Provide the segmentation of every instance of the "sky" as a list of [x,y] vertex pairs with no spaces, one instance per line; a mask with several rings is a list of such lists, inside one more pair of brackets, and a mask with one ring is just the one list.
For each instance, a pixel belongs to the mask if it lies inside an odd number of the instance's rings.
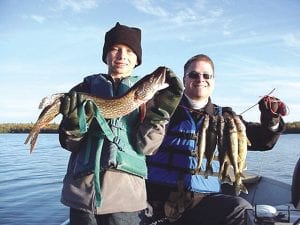
[[[239,114],[258,102],[260,98],[276,88],[272,95],[281,99],[288,106],[289,114],[283,119],[287,122],[300,121],[300,0],[294,0],[177,0],[61,0],[0,0],[0,89],[2,93],[0,100],[0,123],[26,123],[35,122],[40,112],[38,106],[41,99],[54,93],[67,92],[87,75],[107,72],[107,66],[101,60],[105,32],[112,28],[116,22],[129,26],[139,27],[142,31],[143,64],[135,69],[134,75],[142,76],[150,73],[160,66],[168,66],[182,79],[183,66],[188,59],[194,55],[202,53],[211,57],[215,64],[216,87],[212,98],[214,103],[224,106],[230,106]],[[257,106],[242,114],[244,119],[250,121],[259,121],[259,111]]]

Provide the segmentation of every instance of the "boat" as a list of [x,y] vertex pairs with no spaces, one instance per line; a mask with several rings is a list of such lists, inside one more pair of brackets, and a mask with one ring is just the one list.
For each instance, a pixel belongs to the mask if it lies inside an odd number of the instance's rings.
[[[300,225],[300,157],[295,166],[291,185],[277,180],[275,179],[250,173],[245,173],[245,177],[243,181],[248,190],[248,194],[242,193],[239,195],[252,204],[253,210],[246,211],[246,218],[245,225],[268,225],[272,224],[277,225]],[[222,192],[226,194],[230,194],[234,195],[234,190],[232,186],[225,183],[222,187]],[[69,220],[65,220],[61,225],[69,225]],[[148,225],[159,225],[159,222],[156,222]]]
[[[246,218],[245,225],[263,225],[267,224],[294,225],[300,225],[300,157],[295,166],[291,185],[268,177],[245,173],[245,178],[243,182],[248,190],[248,194],[242,193],[239,195],[252,204],[253,210],[246,211]],[[226,185],[222,185],[222,192],[226,194],[234,194],[233,186]]]
[[69,219],[66,220],[62,223],[59,225],[69,225],[70,223]]

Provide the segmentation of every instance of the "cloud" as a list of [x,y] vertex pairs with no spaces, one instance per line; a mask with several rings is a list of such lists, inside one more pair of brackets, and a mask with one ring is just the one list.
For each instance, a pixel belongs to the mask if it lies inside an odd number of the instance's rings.
[[283,40],[285,44],[289,47],[291,47],[300,48],[300,33],[294,34],[296,33],[291,33],[287,34],[283,36],[282,37]]
[[42,24],[46,19],[46,17],[44,16],[34,14],[28,15],[24,14],[20,17],[22,17],[22,19],[26,20],[30,20],[30,19],[34,21],[35,22]]
[[[168,42],[176,40],[183,44],[196,42],[199,43],[199,38],[203,39],[203,37],[208,35],[212,32],[218,32],[225,36],[231,35],[231,19],[226,16],[224,8],[218,4],[218,6],[204,0],[197,0],[189,3],[178,0],[171,1],[157,0],[129,0],[127,1],[137,12],[150,19],[145,22],[143,26],[147,32],[153,34],[150,42],[166,41]],[[201,42],[204,47],[209,44],[209,42]],[[211,27],[217,27],[217,29],[211,29]],[[215,45],[215,40],[211,45]]]
[[164,17],[168,16],[170,14],[161,7],[154,4],[153,4],[154,2],[150,0],[134,0],[129,2],[138,10],[144,13],[155,16]]
[[82,1],[78,0],[58,0],[58,10],[63,10],[70,9],[75,12],[81,12],[82,10],[93,9],[98,7],[98,5],[97,1],[93,0],[86,0]]
[[30,15],[30,18],[39,23],[41,24],[47,19],[45,17],[37,15]]
[[170,2],[166,1],[161,1],[145,0],[133,0],[128,2],[132,4],[132,6],[141,12],[149,15],[156,16],[161,19],[171,24],[175,24],[181,26],[191,26],[197,24],[206,25],[210,24],[215,21],[223,15],[223,9],[210,7],[210,8],[206,5],[206,1],[200,0],[193,2],[193,4],[189,4],[179,1],[174,1]]
[[182,25],[188,22],[192,22],[197,20],[197,15],[194,10],[193,10],[189,8],[184,9],[186,10],[181,10],[176,13],[171,19],[171,20],[177,24]]
[[[274,80],[275,76],[279,81],[287,79],[297,79],[300,73],[300,68],[297,64],[293,66],[280,64],[275,64],[269,61],[269,59],[264,60],[256,58],[256,55],[252,56],[241,54],[231,54],[230,57],[222,59],[220,66],[230,69],[230,73],[233,77],[240,76],[244,76],[250,79],[252,78],[256,79],[260,77],[266,78]],[[223,71],[224,74],[224,68]]]

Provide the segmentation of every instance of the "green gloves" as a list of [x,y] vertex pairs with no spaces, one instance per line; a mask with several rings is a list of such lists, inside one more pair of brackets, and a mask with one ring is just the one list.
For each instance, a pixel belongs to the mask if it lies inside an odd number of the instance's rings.
[[[168,68],[166,68],[166,83],[170,84],[168,88],[158,91],[150,102],[147,103],[147,111],[144,119],[154,125],[159,124],[159,123],[169,121],[170,117],[172,116],[180,101],[182,96],[183,90],[183,85],[179,78],[177,77],[176,76],[174,72]],[[153,72],[160,71],[158,70],[157,70]]]
[[[162,69],[164,69],[166,74],[166,78],[165,82],[169,84],[169,87],[166,88],[157,92],[153,98],[147,103],[147,111],[145,116],[145,120],[152,124],[157,124],[161,122],[169,121],[170,118],[174,112],[180,101],[182,96],[183,90],[183,85],[179,78],[169,69],[161,67],[156,70],[152,73],[161,73]],[[60,108],[60,112],[63,116],[63,120],[61,124],[60,129],[68,131],[74,131],[79,130],[79,120],[78,107],[85,101],[80,93],[72,91],[68,94],[64,95]],[[92,102],[88,101],[85,104],[85,108],[86,120],[89,125],[94,115],[94,112]]]
[[[71,131],[74,130],[78,130],[79,128],[78,106],[80,106],[86,100],[82,99],[82,95],[76,92],[72,91],[69,94],[64,96],[61,103],[60,112],[63,116],[63,120],[60,128]],[[93,107],[91,101],[87,101],[85,106],[85,110],[87,123],[90,123],[93,117]]]

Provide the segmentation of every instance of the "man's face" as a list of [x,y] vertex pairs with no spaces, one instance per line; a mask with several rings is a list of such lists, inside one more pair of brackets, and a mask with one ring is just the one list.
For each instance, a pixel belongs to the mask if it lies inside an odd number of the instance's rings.
[[127,77],[131,75],[133,70],[137,64],[137,57],[135,53],[126,45],[120,44],[118,44],[113,46],[107,54],[106,63],[107,61],[108,69],[108,73],[114,78],[118,78]]
[[[205,61],[195,61],[190,64],[190,65],[186,70],[183,81],[184,83],[185,90],[184,91],[187,96],[194,100],[198,100],[205,101],[210,97],[214,89],[214,83],[215,85],[213,70],[211,64]],[[209,79],[205,78],[206,75],[203,76],[203,74],[211,75],[213,76]],[[191,76],[187,75],[190,73],[194,75]]]

